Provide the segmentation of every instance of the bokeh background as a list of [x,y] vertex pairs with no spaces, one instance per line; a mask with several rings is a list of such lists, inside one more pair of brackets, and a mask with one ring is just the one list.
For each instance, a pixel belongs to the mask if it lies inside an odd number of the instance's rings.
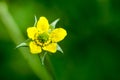
[[[41,16],[46,16],[50,23],[51,22],[56,19],[60,17],[60,20],[57,25],[57,27],[62,27],[67,30],[68,34],[66,38],[61,42],[59,43],[62,48],[64,52],[64,55],[59,52],[55,54],[49,56],[56,76],[56,80],[120,80],[120,0],[4,0],[7,4],[10,13],[19,27],[19,28],[26,39],[27,39],[26,29],[34,24],[34,15],[36,15],[38,19]],[[9,34],[4,26],[5,26],[1,20],[0,18],[0,80],[39,80],[39,79],[34,73],[29,66],[24,58],[18,50],[14,49],[16,45],[14,44],[12,40],[9,36]]]

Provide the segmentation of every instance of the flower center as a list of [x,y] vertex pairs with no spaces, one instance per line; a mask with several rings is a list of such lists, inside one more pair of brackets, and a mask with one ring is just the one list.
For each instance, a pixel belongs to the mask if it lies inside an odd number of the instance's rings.
[[44,43],[48,41],[49,37],[49,35],[48,34],[44,32],[45,33],[43,33],[38,36],[38,40],[42,43]]

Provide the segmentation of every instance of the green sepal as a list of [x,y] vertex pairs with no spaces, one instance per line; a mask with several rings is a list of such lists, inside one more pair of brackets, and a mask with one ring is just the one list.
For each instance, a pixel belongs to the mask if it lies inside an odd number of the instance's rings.
[[21,43],[20,44],[15,47],[17,48],[24,47],[28,47],[27,43],[23,43],[25,42]]
[[61,47],[59,47],[61,46],[57,44],[57,50],[61,52],[62,53],[64,53]]
[[37,26],[37,17],[35,16],[34,28],[35,27]]
[[50,24],[50,27],[52,30],[56,28],[55,27],[57,23],[60,19],[59,18],[57,19]]
[[17,45],[16,48],[24,47],[28,47],[29,45],[30,39],[28,39],[23,42]]
[[39,54],[41,60],[41,64],[44,65],[44,63],[45,57],[47,53],[48,52],[44,51],[43,52]]

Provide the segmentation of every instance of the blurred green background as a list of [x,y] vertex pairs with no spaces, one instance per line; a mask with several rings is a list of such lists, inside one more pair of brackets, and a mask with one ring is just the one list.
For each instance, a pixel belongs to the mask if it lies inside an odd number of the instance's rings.
[[[59,43],[62,48],[64,52],[64,55],[58,53],[61,53],[59,52],[55,53],[57,54],[49,55],[56,77],[56,80],[120,80],[120,0],[3,0],[7,3],[9,10],[10,14],[12,15],[19,28],[22,32],[25,38],[27,39],[27,35],[26,31],[27,27],[33,26],[34,22],[34,15],[36,15],[38,19],[40,16],[44,16],[51,22],[56,19],[60,17],[60,20],[57,25],[57,27],[62,27],[67,30],[68,34],[66,38],[61,42]],[[5,26],[1,20],[0,18],[0,80],[39,80],[39,79],[34,73],[29,66],[24,58],[18,50],[14,49],[16,45],[14,44],[12,40],[9,36],[9,34],[4,26]]]

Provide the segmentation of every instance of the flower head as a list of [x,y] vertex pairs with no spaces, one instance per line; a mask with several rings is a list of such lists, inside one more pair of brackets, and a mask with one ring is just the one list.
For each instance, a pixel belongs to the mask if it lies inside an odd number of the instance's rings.
[[27,28],[27,34],[28,36],[31,40],[29,44],[30,49],[31,53],[36,54],[43,52],[41,51],[43,50],[48,51],[52,53],[55,53],[57,50],[57,42],[58,42],[64,39],[67,34],[66,30],[62,28],[51,29],[50,25],[48,21],[45,17],[40,17],[40,18],[37,23],[37,26],[35,26]]

